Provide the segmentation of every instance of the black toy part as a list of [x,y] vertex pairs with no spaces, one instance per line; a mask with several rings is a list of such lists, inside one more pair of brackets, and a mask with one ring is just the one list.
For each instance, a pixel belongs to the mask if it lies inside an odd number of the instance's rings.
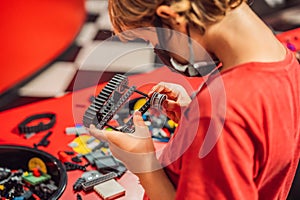
[[158,109],[162,109],[162,102],[166,99],[166,95],[157,93],[154,93],[150,99],[147,94],[145,94],[137,90],[135,86],[128,87],[128,79],[125,75],[116,74],[107,84],[101,91],[88,108],[85,113],[83,117],[83,122],[84,126],[89,127],[92,123],[99,129],[103,129],[104,127],[108,127],[118,131],[129,133],[133,133],[135,131],[133,123],[132,117],[122,126],[117,128],[110,125],[109,122],[116,114],[118,111],[134,92],[138,93],[142,95],[148,99],[144,105],[138,110],[143,114],[151,107]]

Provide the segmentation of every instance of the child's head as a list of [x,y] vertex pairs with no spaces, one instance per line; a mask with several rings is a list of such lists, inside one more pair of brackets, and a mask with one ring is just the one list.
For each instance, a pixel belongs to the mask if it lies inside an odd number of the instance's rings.
[[[109,11],[112,24],[115,32],[118,33],[122,32],[126,30],[144,27],[155,26],[154,22],[156,17],[158,17],[157,12],[158,8],[163,5],[169,6],[185,20],[191,25],[198,27],[204,34],[206,25],[214,23],[223,18],[229,10],[234,9],[247,0],[109,0]],[[168,26],[169,21],[162,21]]]

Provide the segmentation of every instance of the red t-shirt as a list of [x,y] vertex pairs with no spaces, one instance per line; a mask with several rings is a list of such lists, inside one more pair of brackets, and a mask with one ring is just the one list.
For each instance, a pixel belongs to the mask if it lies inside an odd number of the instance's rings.
[[166,172],[176,189],[176,199],[252,199],[286,199],[294,176],[299,158],[300,104],[300,67],[293,54],[289,51],[284,61],[269,63],[262,63],[254,62],[241,65],[227,70],[218,75],[213,75],[185,112],[175,135],[164,149],[160,158],[165,167]]

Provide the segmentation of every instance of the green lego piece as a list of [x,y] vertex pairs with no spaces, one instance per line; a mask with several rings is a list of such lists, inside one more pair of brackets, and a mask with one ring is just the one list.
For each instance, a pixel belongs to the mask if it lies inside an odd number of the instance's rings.
[[22,178],[24,181],[30,184],[35,186],[36,185],[51,179],[51,176],[47,174],[42,174],[41,176],[37,177],[36,177],[30,172],[29,171],[28,175],[23,175]]

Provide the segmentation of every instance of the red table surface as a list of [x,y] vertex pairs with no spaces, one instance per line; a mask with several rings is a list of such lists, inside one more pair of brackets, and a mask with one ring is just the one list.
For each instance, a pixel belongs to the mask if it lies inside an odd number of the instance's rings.
[[28,78],[49,64],[68,48],[79,32],[85,20],[86,14],[84,0],[75,0],[71,1],[67,0],[51,1],[27,0],[25,1],[1,1],[0,14],[1,23],[0,40],[1,47],[0,52],[1,62],[0,85],[0,93],[4,92],[20,82]]
[[296,28],[298,29],[293,29],[279,34],[277,35],[276,36],[281,43],[290,49],[295,52],[300,51],[300,28]]
[[[39,147],[40,150],[43,150],[57,157],[58,151],[71,150],[71,148],[67,146],[76,136],[65,135],[65,127],[72,127],[76,124],[82,122],[82,117],[85,111],[90,104],[88,99],[92,95],[97,95],[104,84],[97,86],[70,93],[63,97],[46,100],[8,110],[0,113],[1,130],[0,143],[1,145],[10,144],[28,146],[33,147],[33,143],[38,143],[47,131],[42,132],[35,135],[29,139],[26,139],[18,133],[17,126],[23,119],[31,115],[46,112],[54,112],[57,118],[56,123],[52,129],[53,133],[48,139],[50,140],[50,144],[46,147]],[[129,76],[129,86],[135,85],[139,90],[147,93],[152,86],[160,81],[173,82],[179,83],[185,86],[191,92],[199,83],[195,82],[192,87],[188,81],[178,74],[170,73],[168,69],[164,68],[160,68],[148,74]],[[137,179],[132,173],[127,172],[118,180],[122,186],[126,189],[126,195],[118,199],[128,199],[132,200],[137,199],[142,199],[144,191]],[[75,194],[73,191],[72,187],[76,180],[81,176],[82,172],[80,171],[70,171],[68,174],[68,180],[67,187],[60,199],[75,198]],[[100,198],[95,192],[88,193],[80,192],[85,200]],[[163,147],[163,144],[156,142],[156,147],[159,148]]]

